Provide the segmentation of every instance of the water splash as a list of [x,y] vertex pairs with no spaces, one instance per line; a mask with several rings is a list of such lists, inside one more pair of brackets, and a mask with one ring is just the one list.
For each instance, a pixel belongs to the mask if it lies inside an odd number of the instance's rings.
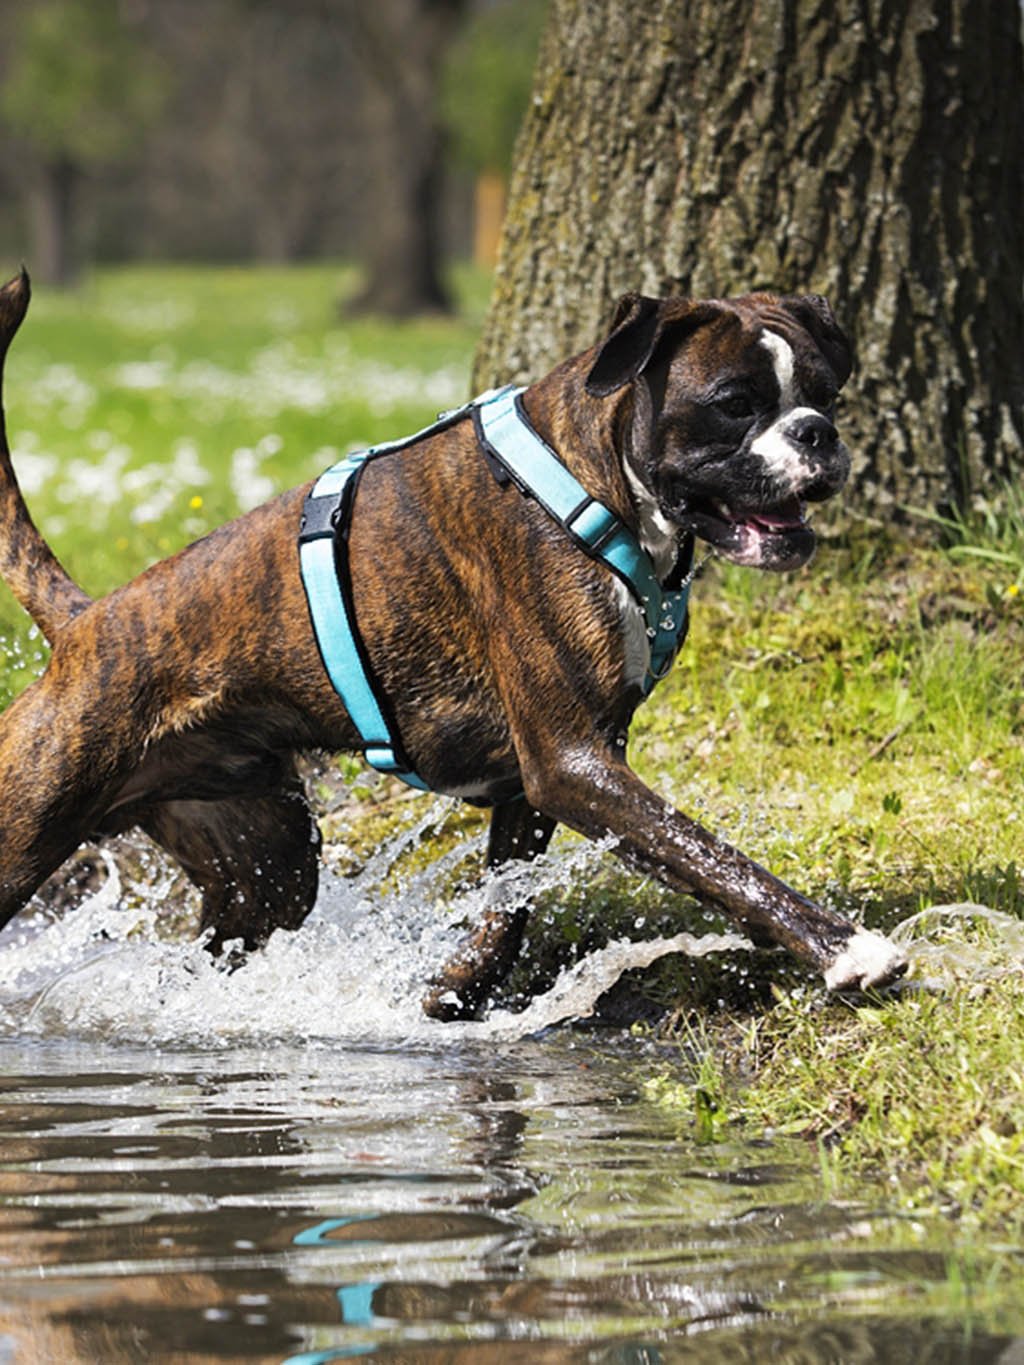
[[514,1039],[524,1037],[566,1020],[587,1018],[593,1013],[599,998],[614,985],[626,971],[648,967],[664,956],[679,953],[695,958],[726,951],[750,951],[754,945],[737,933],[709,934],[696,936],[683,932],[667,938],[661,937],[641,942],[619,940],[595,951],[562,972],[552,988],[532,1002],[526,1010],[517,1014],[495,1010],[483,1024],[465,1026],[471,1031],[475,1027],[495,1039]]
[[1024,962],[1024,920],[980,904],[964,902],[930,906],[902,920],[890,934],[891,939],[906,949],[911,962],[912,976],[921,984],[939,987],[952,982],[981,981],[1012,971],[1019,972]]
[[314,1046],[339,1043],[452,1043],[460,1038],[510,1040],[533,1035],[554,1024],[592,1014],[598,998],[626,972],[675,952],[697,956],[751,947],[739,934],[677,935],[641,943],[619,941],[598,950],[563,972],[553,987],[520,1014],[497,1010],[483,1021],[452,1025],[426,1019],[418,1003],[426,982],[455,949],[465,925],[497,898],[510,909],[536,894],[576,881],[602,852],[582,843],[565,845],[529,866],[511,865],[472,890],[446,896],[438,887],[480,839],[464,842],[426,869],[393,885],[392,871],[402,853],[445,821],[451,803],[434,802],[418,822],[385,842],[354,879],[325,874],[316,907],[299,933],[278,933],[238,971],[210,957],[200,941],[162,942],[157,930],[170,882],[152,884],[144,900],[124,884],[115,859],[106,854],[107,880],[61,919],[42,911],[21,916],[0,935],[0,1028],[22,1036],[71,1037],[214,1048],[269,1041]]

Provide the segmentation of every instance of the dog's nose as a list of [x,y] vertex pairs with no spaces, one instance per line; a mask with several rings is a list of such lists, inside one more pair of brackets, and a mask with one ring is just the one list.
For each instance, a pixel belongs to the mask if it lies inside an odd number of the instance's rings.
[[783,432],[792,449],[799,453],[800,474],[797,481],[800,487],[793,489],[801,499],[808,502],[825,501],[839,491],[848,476],[850,467],[849,456],[832,422],[818,411],[805,409],[793,413]]
[[834,447],[838,439],[838,432],[832,423],[823,415],[816,413],[802,415],[794,422],[787,435],[797,444],[823,453]]

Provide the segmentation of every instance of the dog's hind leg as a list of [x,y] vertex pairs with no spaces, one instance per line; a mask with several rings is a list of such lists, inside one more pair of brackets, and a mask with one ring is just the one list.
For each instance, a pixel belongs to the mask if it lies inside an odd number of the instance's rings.
[[0,926],[4,925],[85,839],[138,824],[176,857],[203,894],[202,928],[213,928],[211,946],[216,953],[228,939],[241,939],[248,949],[263,944],[276,927],[298,928],[316,900],[320,835],[291,766],[255,795],[139,802],[118,806],[131,758],[143,748],[138,721],[126,708],[105,705],[85,658],[76,656],[77,668],[52,669],[17,698],[0,719]]
[[[7,922],[71,853],[95,831],[116,780],[119,757],[132,738],[130,721],[115,708],[104,709],[98,701],[90,712],[90,696],[77,680],[50,673],[27,688],[0,717],[0,927]],[[95,726],[82,725],[82,717],[88,713]]]
[[239,939],[249,951],[263,945],[276,928],[298,929],[314,905],[318,888],[320,834],[297,779],[272,792],[253,797],[237,796],[214,800],[174,800],[157,804],[138,819],[141,827],[176,859],[202,894],[201,930],[213,930],[209,947],[218,955],[226,942]]
[[[495,904],[486,911],[481,921],[431,983],[422,1003],[424,1012],[432,1017],[444,1020],[472,1017],[479,1006],[508,973],[519,952],[530,907],[528,902],[516,898],[511,905],[502,905],[502,893],[499,887]],[[524,799],[496,805],[492,814],[487,855],[487,869],[497,869],[510,860],[531,861],[546,849],[556,823],[536,810]]]

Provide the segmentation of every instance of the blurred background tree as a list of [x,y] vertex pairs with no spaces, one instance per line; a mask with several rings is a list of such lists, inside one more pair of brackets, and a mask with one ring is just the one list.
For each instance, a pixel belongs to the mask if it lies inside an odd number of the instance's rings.
[[174,71],[173,86],[161,117],[149,130],[142,162],[131,177],[96,187],[103,206],[97,251],[116,260],[134,256],[280,262],[350,251],[353,238],[340,229],[358,196],[360,106],[349,33],[334,4],[286,4],[276,0],[161,0],[146,8],[146,33]]
[[23,178],[21,185],[31,210],[31,258],[40,281],[65,285],[73,279],[78,269],[79,184],[94,167],[116,164],[139,150],[146,130],[159,113],[166,81],[154,50],[139,37],[137,26],[114,0],[39,0],[7,7],[6,67],[0,93],[0,116],[21,145]]
[[[37,281],[70,282],[74,263],[159,259],[290,261],[322,256],[359,261],[362,283],[350,306],[399,315],[448,307],[444,265],[472,251],[474,184],[479,162],[507,172],[511,145],[529,90],[543,0],[284,0],[0,0],[0,255],[25,259]],[[507,49],[504,60],[482,77],[479,51],[496,31]],[[440,98],[442,72],[449,90],[463,82],[473,97]],[[475,125],[494,130],[482,145]]]
[[443,159],[443,136],[438,103],[438,87],[443,59],[467,7],[467,0],[349,0],[345,11],[364,80],[363,93],[368,127],[373,129],[373,171],[364,178],[366,205],[361,253],[367,276],[360,292],[346,304],[349,311],[370,311],[398,317],[450,309],[450,299],[442,272],[441,230]]

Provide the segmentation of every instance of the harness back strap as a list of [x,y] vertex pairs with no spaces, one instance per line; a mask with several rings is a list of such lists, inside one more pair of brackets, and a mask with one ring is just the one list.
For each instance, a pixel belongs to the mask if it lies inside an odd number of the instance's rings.
[[376,678],[355,619],[353,588],[348,568],[347,531],[360,475],[370,459],[404,448],[446,429],[471,412],[480,444],[500,479],[511,480],[524,495],[535,499],[587,554],[605,564],[626,585],[644,615],[651,656],[643,688],[645,696],[670,668],[686,631],[689,582],[674,591],[663,591],[649,557],[630,530],[606,506],[590,496],[529,423],[520,403],[522,389],[511,386],[484,394],[409,437],[347,456],[319,477],[305,501],[299,539],[300,568],[317,643],[329,677],[359,735],[366,762],[379,771],[392,774],[418,789],[429,790],[406,757],[395,720]]

